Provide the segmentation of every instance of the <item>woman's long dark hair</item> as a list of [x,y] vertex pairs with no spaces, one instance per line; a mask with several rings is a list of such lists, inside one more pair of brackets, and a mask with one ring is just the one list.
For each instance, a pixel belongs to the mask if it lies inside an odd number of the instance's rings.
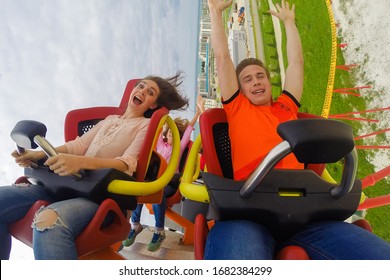
[[182,95],[178,88],[182,84],[183,80],[181,71],[178,71],[174,76],[166,78],[162,78],[158,76],[149,75],[143,79],[146,80],[151,80],[155,82],[159,88],[160,93],[157,99],[158,108],[152,110],[150,109],[144,114],[146,118],[151,115],[154,111],[161,107],[165,107],[169,110],[184,110],[188,108],[189,104],[188,97]]

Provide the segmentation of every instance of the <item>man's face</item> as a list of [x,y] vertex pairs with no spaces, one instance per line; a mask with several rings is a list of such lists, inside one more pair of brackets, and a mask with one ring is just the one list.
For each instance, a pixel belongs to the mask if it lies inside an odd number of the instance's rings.
[[272,93],[271,90],[271,84],[267,76],[265,69],[257,65],[248,65],[243,69],[239,75],[239,80],[241,88],[242,93],[249,99],[252,104],[259,106],[270,106],[271,104]]

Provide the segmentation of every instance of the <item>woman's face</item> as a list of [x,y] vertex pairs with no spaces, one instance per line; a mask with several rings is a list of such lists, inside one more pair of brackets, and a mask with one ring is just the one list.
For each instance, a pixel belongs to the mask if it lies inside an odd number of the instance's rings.
[[157,99],[160,92],[158,85],[154,81],[150,80],[142,80],[135,86],[131,93],[128,106],[135,110],[142,112],[142,114],[149,109],[153,109],[157,107]]
[[171,129],[169,129],[166,136],[167,138],[167,144],[172,145],[173,143],[173,138]]

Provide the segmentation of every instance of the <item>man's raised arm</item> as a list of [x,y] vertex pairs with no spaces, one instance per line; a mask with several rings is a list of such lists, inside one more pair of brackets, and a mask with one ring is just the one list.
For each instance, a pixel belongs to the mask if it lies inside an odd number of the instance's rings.
[[273,15],[279,18],[284,24],[286,32],[287,42],[286,48],[287,50],[288,66],[286,70],[286,74],[285,78],[284,89],[291,93],[299,102],[302,95],[303,90],[304,72],[304,63],[302,51],[302,47],[299,33],[295,23],[295,5],[292,5],[290,10],[289,3],[283,0],[280,5],[276,4],[277,11],[268,11]]
[[228,100],[238,89],[238,82],[236,77],[235,68],[229,52],[227,38],[222,19],[222,13],[225,9],[231,5],[232,0],[226,2],[223,0],[208,0],[208,4],[210,12],[211,26],[211,42],[215,56],[218,82],[221,91],[221,95],[224,100]]

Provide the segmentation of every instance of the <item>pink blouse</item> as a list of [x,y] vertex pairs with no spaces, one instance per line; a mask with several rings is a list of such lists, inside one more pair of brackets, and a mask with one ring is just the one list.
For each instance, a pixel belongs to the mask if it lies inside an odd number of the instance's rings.
[[146,133],[150,119],[142,117],[127,119],[123,119],[116,115],[111,115],[94,126],[93,128],[83,135],[65,144],[69,154],[82,155],[91,157],[119,159],[127,164],[128,168],[125,172],[131,176],[136,171],[137,161]]
[[[172,151],[172,145],[166,144],[168,143],[164,141],[161,133],[160,135],[157,143],[156,150],[157,152],[162,155],[163,159],[164,158],[168,164],[171,157]],[[189,125],[186,129],[180,142],[180,154],[179,159],[180,159],[182,155],[190,140],[190,138],[191,134],[194,129],[193,126]]]

